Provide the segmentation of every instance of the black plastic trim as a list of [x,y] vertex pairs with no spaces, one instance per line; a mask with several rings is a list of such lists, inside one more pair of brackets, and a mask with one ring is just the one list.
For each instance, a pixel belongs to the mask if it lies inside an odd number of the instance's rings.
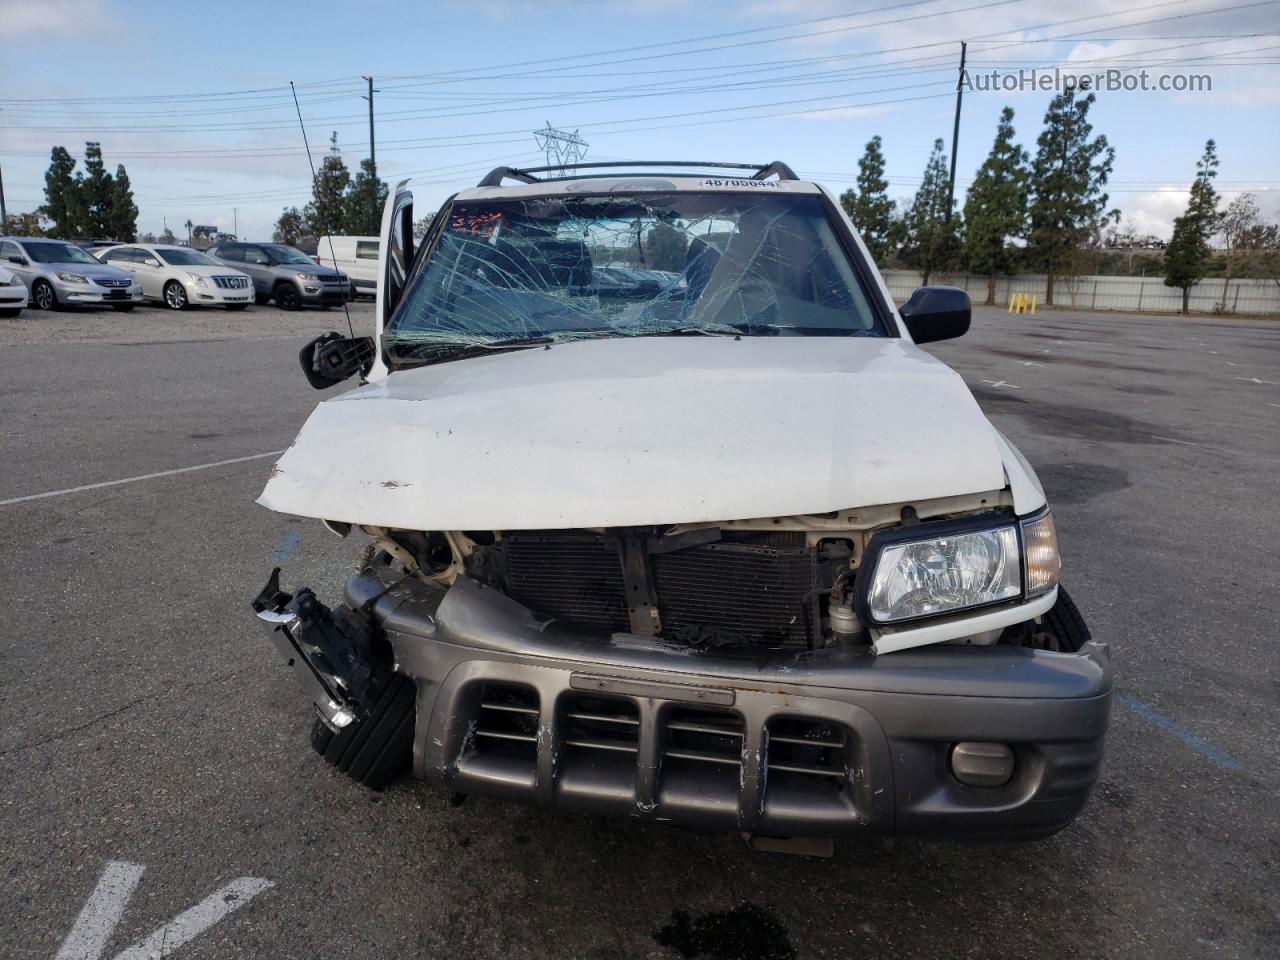
[[[501,166],[493,169],[479,182],[478,187],[501,186],[504,180],[513,179],[528,184],[540,182],[552,182],[584,178],[573,175],[565,175],[564,171],[590,169],[659,168],[676,168],[680,170],[695,168],[750,170],[754,172],[750,179],[762,180],[776,174],[781,180],[800,180],[790,166],[779,160],[766,164],[756,164],[727,162],[663,161],[611,161],[573,164],[562,166],[519,167]],[[563,175],[555,177],[536,177],[532,174],[555,172]],[[662,174],[645,173],[650,176]]]
[[[967,517],[886,528],[876,532],[869,541],[855,578],[855,604],[858,616],[863,623],[879,627],[899,627],[968,613],[1021,601],[1025,598],[1025,571],[1021,519],[1012,510],[1003,509]],[[876,620],[870,613],[869,594],[881,555],[887,546],[1000,528],[1007,526],[1014,527],[1019,555],[1019,594],[1015,597],[1003,598],[989,603],[915,617],[883,622]]]

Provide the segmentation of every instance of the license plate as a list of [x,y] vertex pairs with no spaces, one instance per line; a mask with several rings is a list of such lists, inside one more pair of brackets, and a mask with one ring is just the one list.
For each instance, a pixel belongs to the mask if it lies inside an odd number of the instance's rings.
[[104,295],[109,299],[126,299],[129,293],[125,290],[110,290]]

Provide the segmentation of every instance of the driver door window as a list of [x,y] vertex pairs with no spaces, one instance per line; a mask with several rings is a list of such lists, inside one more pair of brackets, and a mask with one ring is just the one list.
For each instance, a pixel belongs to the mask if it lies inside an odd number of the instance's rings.
[[265,251],[260,248],[250,247],[244,249],[244,259],[246,263],[259,266],[270,266],[270,260]]

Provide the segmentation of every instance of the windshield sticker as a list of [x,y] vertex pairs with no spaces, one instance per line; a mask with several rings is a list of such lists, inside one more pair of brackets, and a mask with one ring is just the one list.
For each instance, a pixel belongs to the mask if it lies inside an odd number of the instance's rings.
[[702,186],[715,187],[780,189],[780,184],[778,180],[758,180],[743,178],[709,178],[702,181]]

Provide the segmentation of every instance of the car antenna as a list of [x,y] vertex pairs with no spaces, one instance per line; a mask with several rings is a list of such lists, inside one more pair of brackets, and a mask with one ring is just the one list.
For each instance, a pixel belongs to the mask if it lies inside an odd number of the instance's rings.
[[[313,192],[316,184],[316,173],[302,117],[294,83],[290,80],[290,88],[293,97],[312,177]],[[343,306],[351,338],[355,339],[354,332],[347,301],[344,296]],[[336,258],[332,242],[332,234],[328,233],[327,237],[329,244],[332,262],[336,271]],[[362,375],[361,380],[365,380]]]

